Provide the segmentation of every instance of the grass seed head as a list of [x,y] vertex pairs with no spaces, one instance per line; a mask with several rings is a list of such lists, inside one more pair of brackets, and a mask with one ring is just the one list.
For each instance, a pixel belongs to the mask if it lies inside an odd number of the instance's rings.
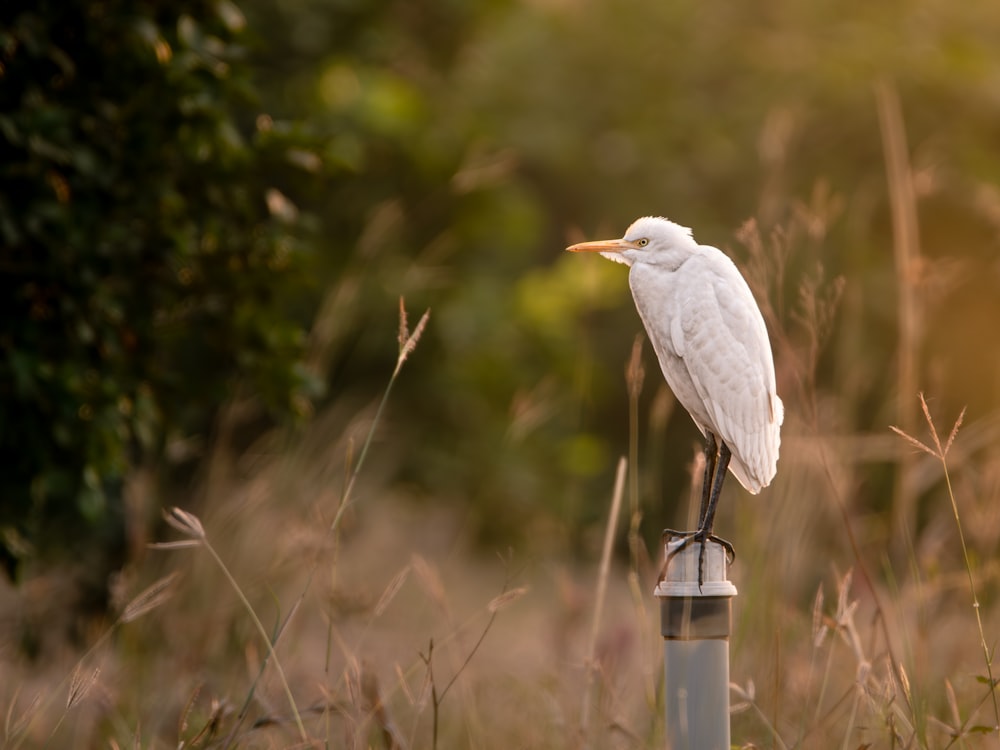
[[528,586],[522,586],[502,593],[490,601],[487,608],[490,613],[494,613],[510,604],[523,596],[528,590]]
[[203,526],[198,518],[192,514],[185,511],[178,507],[173,507],[164,512],[164,517],[167,523],[174,528],[187,536],[200,540],[204,540],[206,536]]
[[176,571],[166,576],[161,578],[141,592],[126,605],[120,618],[123,623],[131,622],[141,617],[164,603],[174,595],[174,585],[180,575]]
[[83,701],[87,694],[96,682],[100,672],[100,667],[96,668],[88,675],[84,675],[81,665],[78,665],[72,674],[70,687],[67,697],[66,706],[67,710],[71,709]]

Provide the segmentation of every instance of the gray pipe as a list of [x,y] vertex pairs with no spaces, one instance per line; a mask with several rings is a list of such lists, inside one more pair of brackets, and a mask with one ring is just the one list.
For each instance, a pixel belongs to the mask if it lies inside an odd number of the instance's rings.
[[727,552],[723,546],[711,541],[706,544],[703,583],[699,587],[698,570],[701,545],[694,542],[670,559],[669,554],[683,542],[682,538],[666,533],[664,541],[668,563],[662,579],[654,592],[661,604],[661,632],[664,638],[665,710],[667,750],[730,750],[729,695],[729,637],[731,630],[731,600],[737,593],[735,586],[727,579]]

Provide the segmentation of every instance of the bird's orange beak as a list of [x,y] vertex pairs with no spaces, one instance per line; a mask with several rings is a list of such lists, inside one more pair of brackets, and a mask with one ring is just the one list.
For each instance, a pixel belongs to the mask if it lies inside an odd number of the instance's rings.
[[635,243],[621,239],[613,239],[609,240],[592,241],[573,244],[565,249],[570,252],[606,252],[619,253],[631,249],[639,249]]

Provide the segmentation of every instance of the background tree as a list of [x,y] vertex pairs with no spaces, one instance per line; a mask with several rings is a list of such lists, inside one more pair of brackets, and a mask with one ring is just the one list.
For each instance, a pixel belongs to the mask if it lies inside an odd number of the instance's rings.
[[99,579],[122,554],[122,480],[130,469],[149,461],[164,462],[167,444],[195,446],[206,438],[218,408],[243,384],[273,419],[295,415],[305,380],[297,368],[302,342],[301,324],[283,315],[280,300],[297,272],[301,250],[295,210],[272,183],[296,167],[288,161],[289,140],[255,123],[253,93],[236,39],[245,19],[231,3],[92,1],[6,4],[0,14],[0,339],[0,450],[7,458],[0,482],[2,547],[8,572],[16,575],[18,561],[73,559]]

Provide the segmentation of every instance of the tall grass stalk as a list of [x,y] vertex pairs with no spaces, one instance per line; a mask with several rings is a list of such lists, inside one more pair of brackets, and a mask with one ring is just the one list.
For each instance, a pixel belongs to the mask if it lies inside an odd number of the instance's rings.
[[[400,305],[399,351],[395,367],[385,388],[363,445],[351,472],[338,509],[328,529],[328,536],[336,532],[344,513],[353,501],[353,489],[362,468],[393,387],[405,361],[414,350],[429,320],[430,310],[425,311],[411,334],[408,328],[404,300],[400,297]],[[310,581],[316,569],[315,565],[310,575]]]
[[[824,601],[823,587],[820,585],[815,596],[812,614],[812,644],[806,681],[807,686],[812,687],[817,658],[821,647],[829,632],[829,628],[824,624],[822,612]],[[815,711],[812,718],[814,724],[818,721],[824,700],[831,670],[833,650],[829,649],[816,703]],[[807,714],[803,711],[799,732],[800,742],[805,737]]]
[[306,731],[282,666],[274,649],[275,640],[267,632],[241,587],[221,557],[210,542],[202,524],[196,516],[179,508],[175,507],[164,512],[164,519],[174,528],[191,538],[186,541],[150,544],[153,549],[176,549],[190,547],[201,547],[207,550],[220,569],[246,610],[252,622],[266,644],[269,658],[273,658],[275,667],[284,690],[303,742],[308,742],[309,738]]
[[[240,714],[223,746],[229,747],[240,725],[245,717],[257,685],[269,661],[273,660],[302,740],[308,742],[309,738],[275,648],[305,598],[318,569],[320,560],[314,560],[302,590],[286,616],[277,628],[273,636],[269,634],[237,581],[222,558],[211,544],[201,523],[195,516],[177,507],[164,514],[169,524],[192,538],[186,541],[149,545],[154,548],[167,549],[195,546],[202,546],[208,551],[237,595],[267,646],[267,653],[250,688]],[[406,360],[416,347],[429,319],[429,310],[425,311],[412,334],[408,329],[404,300],[400,298],[399,350],[395,367],[383,394],[362,448],[351,470],[337,511],[327,530],[327,538],[335,534],[346,510],[353,500],[352,492],[363,465],[393,386]]]
[[761,722],[773,739],[775,746],[782,750],[789,750],[777,729],[756,701],[756,691],[754,682],[750,679],[745,688],[737,683],[730,683],[729,687],[732,693],[741,701],[731,707],[731,714],[751,709]]
[[942,445],[929,411],[924,395],[920,392],[919,397],[922,410],[930,431],[934,447],[929,446],[896,426],[889,427],[913,446],[931,455],[940,462],[958,533],[964,564],[968,579],[986,670],[990,696],[993,704],[995,722],[993,730],[997,735],[998,744],[1000,744],[1000,706],[996,693],[997,684],[992,672],[992,664],[993,658],[986,640],[982,621],[981,608],[977,593],[972,565],[951,480],[947,462],[947,455],[954,441],[965,415],[964,407],[954,424],[946,442]]
[[628,539],[630,552],[631,565],[634,570],[638,570],[639,548],[641,541],[639,533],[642,518],[639,501],[638,466],[639,432],[639,420],[638,416],[639,400],[645,376],[645,372],[642,362],[642,335],[637,335],[633,343],[631,355],[626,367],[626,379],[629,403],[629,463],[631,471],[629,477],[630,523]]
[[[628,538],[630,565],[628,581],[636,616],[636,621],[640,636],[640,642],[644,644],[650,642],[651,630],[646,605],[648,593],[643,591],[640,567],[646,555],[640,531],[643,516],[640,499],[638,455],[639,451],[639,401],[645,377],[645,369],[642,362],[643,334],[636,334],[630,357],[625,370],[629,407],[629,485],[630,519]],[[657,672],[650,665],[643,668],[643,683],[647,705],[655,711],[657,706],[656,679]]]
[[594,611],[586,654],[586,675],[581,716],[580,731],[581,739],[585,741],[589,722],[592,688],[596,666],[595,661],[597,638],[602,617],[610,568],[611,556],[619,512],[621,507],[628,461],[622,456],[618,463],[613,493],[612,505],[606,526],[596,590]]
[[[917,390],[917,359],[920,335],[920,312],[916,270],[920,257],[920,243],[915,191],[909,159],[907,137],[899,95],[895,87],[887,80],[879,80],[875,86],[876,105],[884,153],[893,227],[893,245],[898,286],[898,306],[899,340],[897,384],[897,415],[901,429],[912,432],[916,425],[916,415],[910,395]],[[916,528],[915,513],[916,497],[910,456],[903,456],[899,462],[892,508],[892,528],[904,532],[897,537],[909,557],[913,557],[912,542]]]
[[[336,534],[345,512],[353,501],[353,490],[366,458],[395,382],[405,362],[415,349],[428,323],[430,310],[424,312],[414,330],[410,333],[404,299],[400,296],[399,309],[398,353],[396,363],[382,396],[357,459],[350,465],[350,470],[337,511],[327,529],[324,542]],[[248,710],[257,685],[263,674],[273,650],[302,604],[311,586],[320,563],[320,558],[316,557],[311,565],[302,589],[288,613],[278,627],[273,639],[268,638],[269,656],[262,661],[239,716],[232,729],[224,746],[229,747]],[[332,622],[328,624],[328,640],[331,635]]]

